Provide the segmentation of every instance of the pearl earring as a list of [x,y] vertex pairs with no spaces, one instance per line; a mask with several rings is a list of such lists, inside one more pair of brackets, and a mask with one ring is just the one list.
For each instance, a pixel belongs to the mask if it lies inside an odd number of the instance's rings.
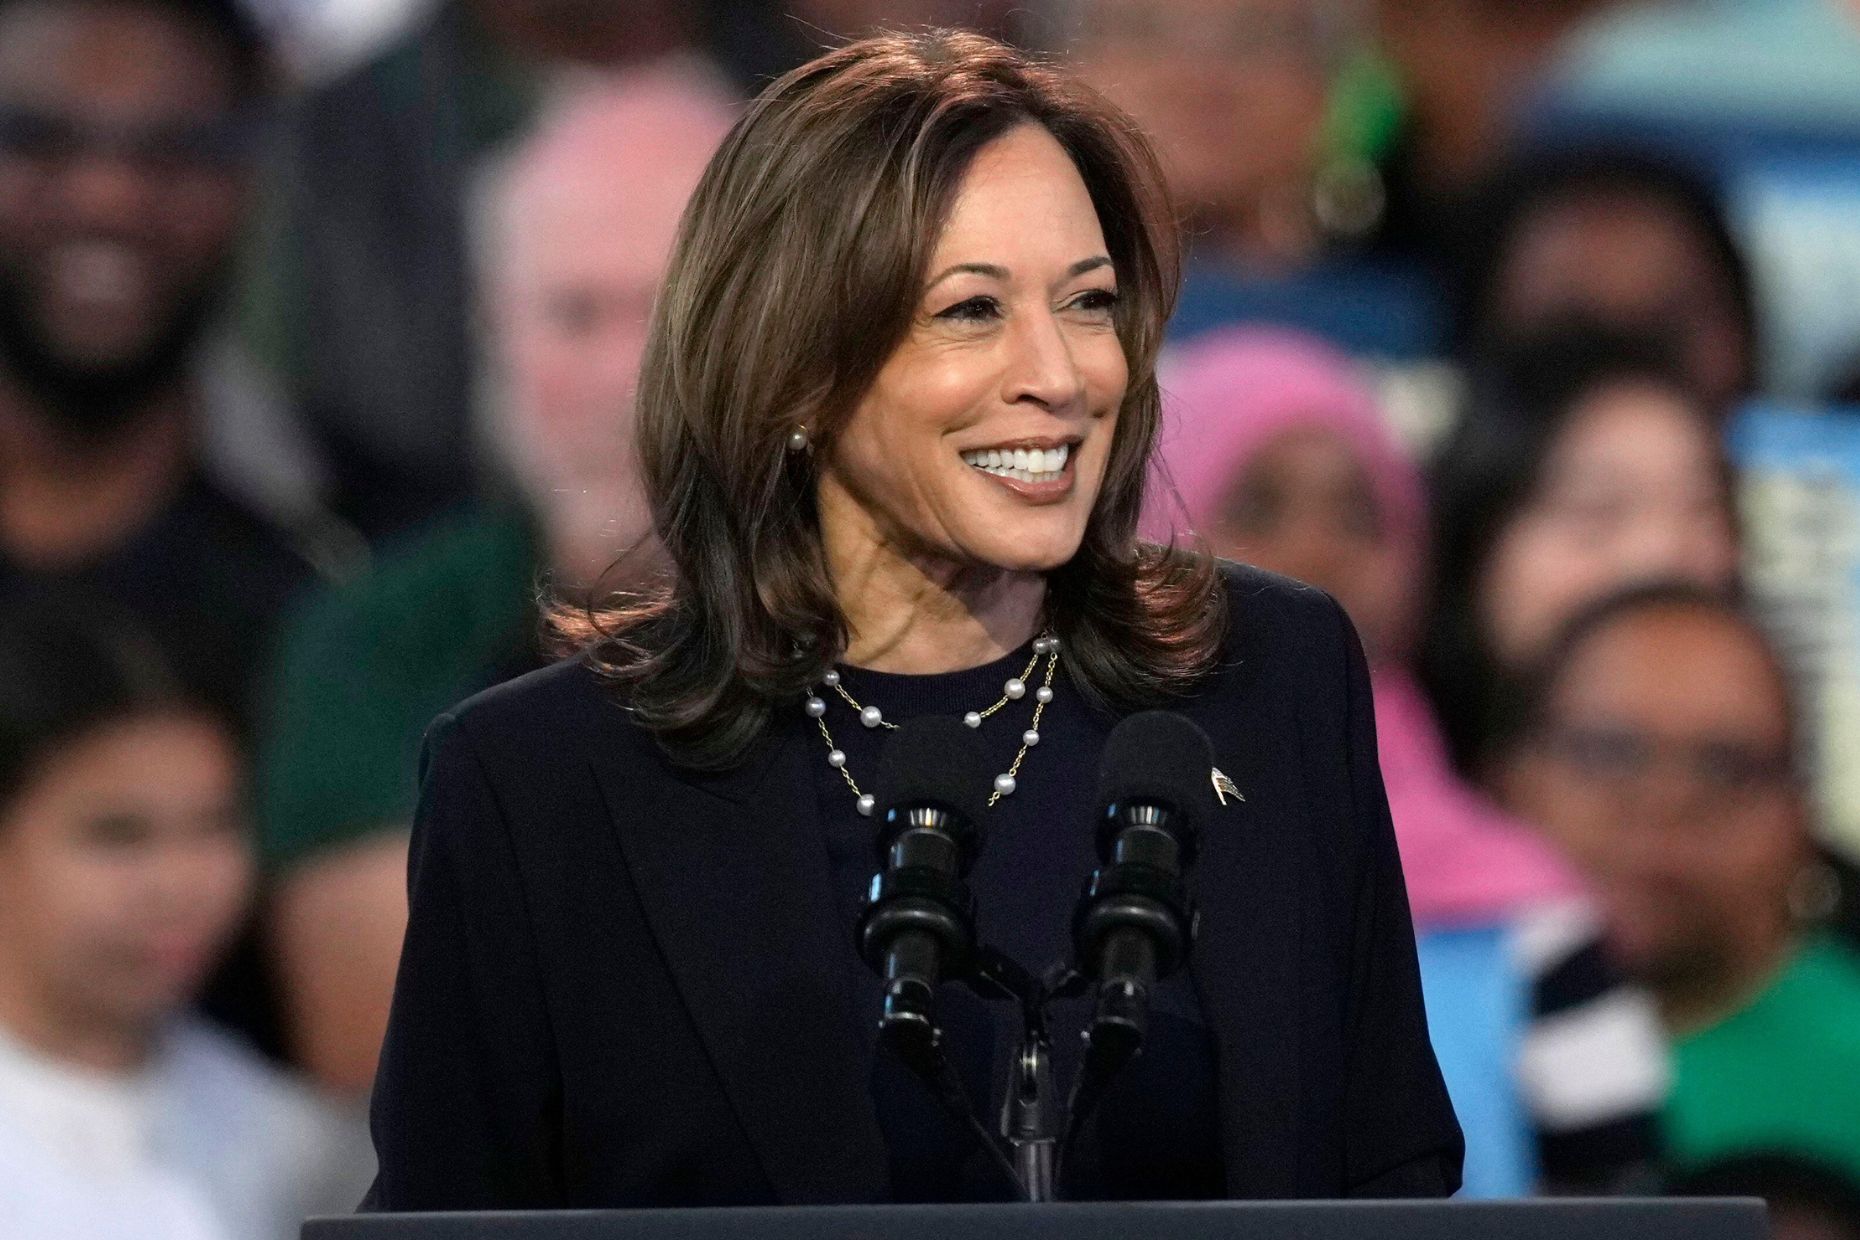
[[805,425],[800,425],[790,432],[787,439],[787,450],[791,453],[804,451],[809,447],[810,441],[809,433]]

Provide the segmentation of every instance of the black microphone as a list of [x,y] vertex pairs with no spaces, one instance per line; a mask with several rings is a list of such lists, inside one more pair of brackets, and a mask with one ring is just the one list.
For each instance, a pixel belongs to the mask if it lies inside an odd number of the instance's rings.
[[940,1070],[933,996],[940,982],[962,976],[972,967],[975,953],[974,900],[964,881],[979,848],[979,826],[993,776],[974,730],[953,718],[924,718],[901,725],[884,750],[874,788],[875,813],[882,825],[877,842],[879,863],[856,930],[861,956],[885,981],[880,1031],[913,1069],[925,1075]]
[[1146,1032],[1150,986],[1184,964],[1194,933],[1194,909],[1184,879],[1196,853],[1199,830],[1213,802],[1213,749],[1205,733],[1186,717],[1166,711],[1149,711],[1125,718],[1110,734],[1100,762],[1099,817],[1095,841],[1103,865],[1091,877],[1074,920],[1075,949],[1084,972],[1098,981],[1096,1008],[1089,1034],[1088,1071],[1109,1072],[1137,1051]]

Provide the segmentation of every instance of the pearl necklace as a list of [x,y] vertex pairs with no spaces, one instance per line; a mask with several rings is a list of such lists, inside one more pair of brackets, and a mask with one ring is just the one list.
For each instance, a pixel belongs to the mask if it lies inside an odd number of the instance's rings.
[[[1018,774],[1029,750],[1040,741],[1039,727],[1045,708],[1054,699],[1052,686],[1059,658],[1059,638],[1049,633],[1035,639],[1030,661],[1020,675],[1006,680],[1001,698],[984,710],[966,712],[962,721],[971,728],[979,728],[983,721],[1027,694],[1027,684],[1042,656],[1048,657],[1042,684],[1034,690],[1035,708],[1030,727],[1022,735],[1022,743],[1007,771],[997,776],[987,804],[991,808],[1003,797],[1015,792]],[[838,771],[855,796],[857,812],[863,816],[873,815],[876,797],[861,790],[846,765],[846,754],[835,744],[825,720],[827,703],[810,685],[804,706],[807,715],[814,720],[827,746],[828,765]],[[842,685],[840,672],[830,669],[822,676],[822,683],[855,710],[863,727],[895,729],[899,726],[884,719],[881,709],[874,705],[861,705]]]

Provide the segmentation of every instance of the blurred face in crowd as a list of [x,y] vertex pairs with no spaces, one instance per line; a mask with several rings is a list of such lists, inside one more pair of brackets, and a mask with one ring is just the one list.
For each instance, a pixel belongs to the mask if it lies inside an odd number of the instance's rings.
[[1209,539],[1215,552],[1321,587],[1338,598],[1356,625],[1372,661],[1393,656],[1404,647],[1415,609],[1413,562],[1393,536],[1364,464],[1343,436],[1324,428],[1304,428],[1275,435],[1248,460],[1234,480],[1220,523]]
[[80,429],[107,419],[178,366],[209,312],[237,233],[246,197],[243,147],[249,134],[235,113],[236,93],[226,58],[209,36],[141,4],[23,0],[0,11],[0,367]]
[[1737,549],[1729,497],[1707,415],[1677,394],[1647,381],[1598,388],[1573,412],[1550,450],[1533,493],[1495,541],[1474,599],[1488,644],[1501,666],[1516,671],[1533,659],[1557,629],[1582,606],[1623,586],[1646,580],[1677,579],[1715,588],[1729,587],[1736,573]]
[[144,717],[107,725],[58,748],[0,814],[0,992],[13,1019],[24,1004],[28,1019],[58,1034],[105,1031],[119,1036],[146,1033],[156,1019],[190,999],[237,924],[251,892],[253,865],[242,807],[238,756],[223,728],[198,716],[176,714]]
[[1632,331],[1652,332],[1674,340],[1692,383],[1720,409],[1742,394],[1754,362],[1730,282],[1688,223],[1662,204],[1621,195],[1575,198],[1543,208],[1520,226],[1494,293],[1494,310],[1502,330],[1517,331],[1573,315]]
[[1707,989],[1714,979],[1741,979],[1773,957],[1788,929],[1786,890],[1808,857],[1802,804],[1790,772],[1791,735],[1787,691],[1761,638],[1743,622],[1699,608],[1674,605],[1629,612],[1594,632],[1578,647],[1548,697],[1542,726],[1514,760],[1503,783],[1512,809],[1540,825],[1592,879],[1606,914],[1608,941],[1625,968],[1659,988]]
[[1132,115],[1156,144],[1174,192],[1185,208],[1205,215],[1216,229],[1255,212],[1266,195],[1304,192],[1319,151],[1329,77],[1329,0],[1086,0],[1078,46],[1082,73]]
[[929,277],[908,332],[844,425],[822,452],[817,496],[828,547],[879,546],[914,562],[1040,573],[1066,564],[1078,550],[1099,493],[1129,374],[1114,319],[1118,283],[1091,198],[1067,152],[1042,128],[1024,124],[980,149],[965,175],[929,264]]
[[702,84],[667,73],[583,98],[516,155],[494,207],[493,265],[485,292],[501,367],[497,432],[514,469],[557,537],[583,546],[589,564],[566,566],[597,573],[648,525],[632,440],[632,404],[650,313],[688,195],[729,122],[724,104]]

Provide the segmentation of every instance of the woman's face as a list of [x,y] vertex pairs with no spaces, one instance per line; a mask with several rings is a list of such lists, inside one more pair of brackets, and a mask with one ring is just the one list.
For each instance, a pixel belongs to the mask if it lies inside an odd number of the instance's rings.
[[1040,572],[1063,566],[1077,552],[1101,488],[1127,382],[1127,363],[1113,320],[1117,284],[1093,204],[1070,157],[1043,128],[1027,125],[1011,131],[978,152],[959,190],[908,332],[841,430],[823,449],[819,485],[820,518],[829,547],[870,544],[920,563]]
[[0,819],[0,966],[15,985],[55,1008],[50,1019],[116,1031],[139,1030],[192,996],[238,922],[253,884],[253,862],[241,803],[238,757],[222,727],[191,715],[162,715],[112,724],[64,746],[32,777]]
[[1358,629],[1372,660],[1399,656],[1415,607],[1412,557],[1404,555],[1390,531],[1366,469],[1344,437],[1324,428],[1303,428],[1276,434],[1251,456],[1234,480],[1212,541],[1217,552],[1323,588],[1337,597]]
[[1476,603],[1488,646],[1502,667],[1518,671],[1540,652],[1557,629],[1584,604],[1631,583],[1659,579],[1690,581],[1715,589],[1728,587],[1735,577],[1737,553],[1731,506],[1705,415],[1673,393],[1652,384],[1626,383],[1599,390],[1578,408],[1551,449],[1534,493],[1497,538],[1477,592]]

